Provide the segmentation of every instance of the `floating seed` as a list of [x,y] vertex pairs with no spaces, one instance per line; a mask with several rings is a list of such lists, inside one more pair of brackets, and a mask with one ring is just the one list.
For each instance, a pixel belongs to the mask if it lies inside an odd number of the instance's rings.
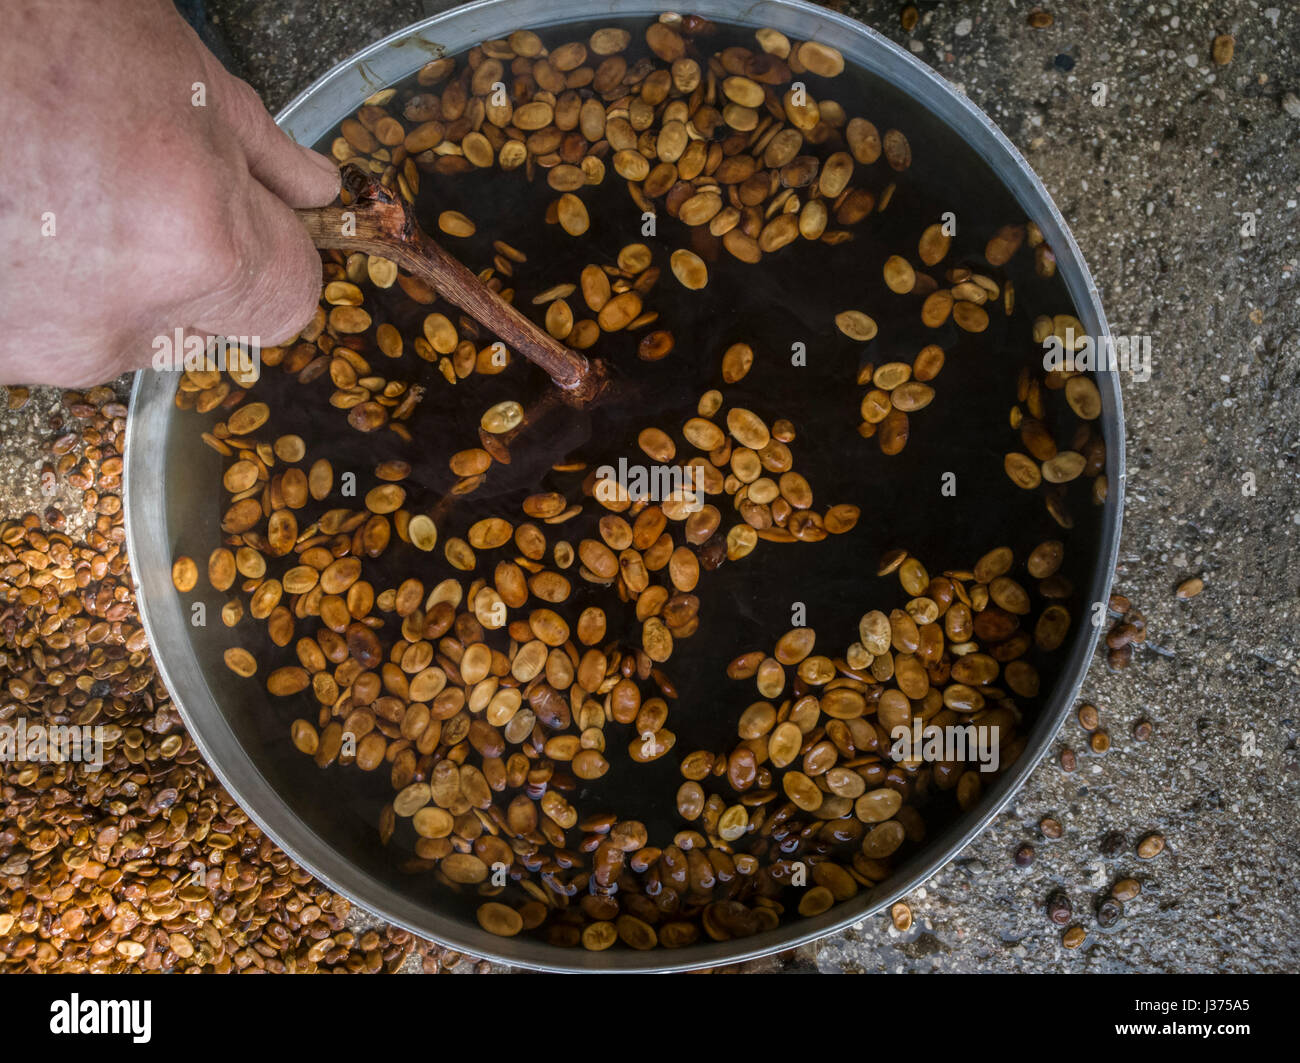
[[916,274],[910,263],[904,258],[894,254],[885,261],[883,272],[886,285],[892,291],[899,294],[905,294],[912,291],[916,283]]
[[571,193],[566,193],[560,197],[557,207],[557,217],[560,225],[570,236],[579,236],[586,232],[590,225],[590,221],[586,206],[579,198]]
[[437,529],[435,523],[428,515],[418,514],[411,518],[408,525],[408,535],[412,544],[421,550],[427,552],[433,550],[437,542]]
[[1009,477],[1016,486],[1027,490],[1035,488],[1042,482],[1043,476],[1038,465],[1030,458],[1023,454],[1012,452],[1006,455],[1004,459],[1004,467]]
[[230,670],[241,677],[250,677],[257,672],[257,662],[251,653],[244,649],[236,647],[231,647],[224,652],[224,662]]
[[524,412],[522,407],[517,401],[508,400],[496,404],[488,409],[480,419],[480,425],[484,431],[496,435],[508,432],[519,426],[522,422]]
[[1083,420],[1094,420],[1101,415],[1101,397],[1096,385],[1089,376],[1076,376],[1068,379],[1065,385],[1065,393],[1067,401],[1072,410]]
[[197,584],[198,573],[197,566],[191,557],[182,556],[174,562],[172,570],[172,581],[175,588],[183,593],[189,593]]
[[849,310],[837,314],[835,320],[840,331],[851,339],[861,342],[867,342],[876,336],[878,329],[875,321],[863,312],[854,310]]
[[674,274],[682,285],[691,290],[698,290],[704,288],[708,282],[708,272],[704,261],[697,255],[690,251],[683,249],[677,249],[670,257],[670,264]]

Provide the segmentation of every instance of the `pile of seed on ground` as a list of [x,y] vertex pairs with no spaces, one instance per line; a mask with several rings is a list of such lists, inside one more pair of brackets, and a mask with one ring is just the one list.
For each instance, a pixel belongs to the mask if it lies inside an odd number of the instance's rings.
[[[461,964],[463,957],[388,926],[356,932],[348,928],[349,901],[325,889],[267,839],[221,787],[201,759],[154,668],[136,611],[125,553],[120,485],[126,406],[112,388],[64,393],[63,410],[51,423],[50,458],[42,471],[43,487],[61,478],[83,492],[84,518],[54,509],[0,522],[0,724],[103,726],[105,746],[102,771],[82,763],[0,762],[0,971],[120,972],[133,971],[395,972],[415,952],[428,972]],[[79,542],[57,529],[85,524]],[[11,390],[11,409],[28,400],[24,389]]]

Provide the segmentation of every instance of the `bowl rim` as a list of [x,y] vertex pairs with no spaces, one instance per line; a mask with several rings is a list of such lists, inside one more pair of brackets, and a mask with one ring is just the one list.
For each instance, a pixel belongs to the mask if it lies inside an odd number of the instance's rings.
[[[585,952],[526,938],[506,939],[411,901],[347,858],[303,823],[272,787],[234,735],[195,663],[179,601],[170,583],[170,550],[160,464],[153,449],[165,440],[174,389],[162,373],[146,370],[136,373],[127,424],[123,489],[128,557],[132,558],[138,609],[158,671],[203,758],[232,797],[282,850],[331,889],[373,914],[418,935],[509,966],[556,972],[676,972],[746,961],[804,945],[866,919],[913,891],[956,857],[1014,797],[1051,746],[1084,681],[1100,632],[1100,624],[1076,625],[1058,683],[1044,703],[1023,754],[983,797],[973,812],[957,818],[902,865],[890,880],[818,916],[743,939],[700,943],[678,950]],[[1087,334],[1109,334],[1098,291],[1072,233],[1046,189],[1015,147],[984,113],[931,68],[865,24],[801,0],[758,0],[741,8],[732,0],[694,0],[689,11],[736,25],[772,27],[839,47],[847,58],[905,90],[979,154],[1043,231]],[[299,142],[312,143],[368,95],[391,84],[429,60],[524,26],[537,29],[600,18],[650,18],[662,9],[643,0],[606,0],[595,9],[585,0],[478,0],[413,23],[375,42],[335,65],[281,110],[275,120]],[[1106,602],[1118,555],[1125,484],[1124,424],[1118,370],[1095,372],[1103,403],[1102,424],[1106,433],[1108,492],[1087,602]],[[331,94],[347,103],[326,111]]]

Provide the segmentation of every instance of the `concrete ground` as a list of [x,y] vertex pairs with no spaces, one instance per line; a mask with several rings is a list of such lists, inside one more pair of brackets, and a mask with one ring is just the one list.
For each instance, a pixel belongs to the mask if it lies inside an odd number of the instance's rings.
[[[1300,618],[1300,290],[1295,236],[1300,217],[1300,11],[1282,0],[1160,3],[1045,0],[1056,21],[1042,30],[1026,24],[1031,5],[1004,0],[920,4],[919,22],[905,33],[896,1],[843,5],[951,80],[998,123],[1039,173],[1071,225],[1095,276],[1115,334],[1150,333],[1155,361],[1150,381],[1125,385],[1130,492],[1116,587],[1146,614],[1151,639],[1126,672],[1109,673],[1100,654],[1083,687],[1114,741],[1105,757],[1087,754],[1087,736],[1073,720],[1008,810],[955,861],[909,898],[915,925],[900,935],[884,914],[811,948],[753,967],[839,971],[1297,971],[1300,967],[1300,902],[1294,880],[1299,849],[1300,651],[1293,633]],[[209,8],[245,73],[274,111],[345,55],[425,14],[417,0],[209,0]],[[34,438],[23,434],[29,411],[0,415],[0,514],[22,513],[38,495]],[[1143,889],[1116,926],[1102,931],[1092,913],[1114,879],[1137,877]],[[1071,952],[1044,914],[1045,901],[1056,889],[1067,893],[1088,940]],[[1149,831],[1163,832],[1168,846],[1154,861],[1138,860],[1134,844]],[[1235,36],[1235,56],[1226,67],[1212,62],[1211,43],[1221,33]],[[1178,601],[1173,589],[1191,575],[1205,579],[1204,593]],[[1066,746],[1079,752],[1079,768],[1067,775],[1057,757]],[[1040,836],[1043,816],[1064,826],[1059,841]],[[1018,867],[1012,855],[1026,842],[1035,850],[1031,866]],[[1131,735],[1139,719],[1155,725],[1149,742]],[[1099,82],[1106,85],[1106,105],[1092,103]]]

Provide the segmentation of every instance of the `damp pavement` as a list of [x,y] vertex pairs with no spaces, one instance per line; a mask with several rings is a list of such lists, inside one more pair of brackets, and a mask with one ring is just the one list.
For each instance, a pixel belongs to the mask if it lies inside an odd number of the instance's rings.
[[[1179,972],[1300,971],[1300,751],[1300,652],[1295,635],[1300,618],[1300,241],[1300,9],[1284,0],[1167,3],[1047,2],[1053,25],[1031,29],[1027,2],[920,3],[916,25],[904,32],[897,2],[838,4],[934,68],[992,117],[1038,173],[1072,228],[1094,275],[1114,334],[1151,336],[1153,375],[1143,384],[1124,379],[1128,472],[1127,501],[1116,586],[1147,617],[1148,641],[1123,673],[1108,672],[1104,650],[1097,655],[1081,690],[1113,741],[1105,756],[1088,753],[1088,735],[1072,718],[1018,796],[958,858],[907,897],[914,924],[901,934],[883,912],[834,937],[743,969],[838,972]],[[346,55],[446,4],[375,0],[209,0],[208,10],[241,70],[275,111]],[[38,388],[24,410],[0,412],[0,517],[45,508],[39,485],[44,410],[58,395]],[[1135,877],[1143,887],[1115,926],[1099,928],[1094,911],[1114,880]],[[1046,901],[1057,890],[1066,894],[1088,938],[1070,951],[1044,913]],[[1164,834],[1166,849],[1152,861],[1136,857],[1137,841],[1152,830]],[[1236,39],[1231,63],[1215,64],[1212,43],[1226,33]],[[1193,575],[1206,582],[1198,597],[1179,601],[1174,588]],[[1045,816],[1060,821],[1060,839],[1043,838],[1038,825]],[[1079,755],[1075,772],[1063,772],[1058,757],[1067,746]],[[1139,720],[1154,727],[1148,742],[1132,736]],[[1028,868],[1013,856],[1026,843],[1035,851]]]

